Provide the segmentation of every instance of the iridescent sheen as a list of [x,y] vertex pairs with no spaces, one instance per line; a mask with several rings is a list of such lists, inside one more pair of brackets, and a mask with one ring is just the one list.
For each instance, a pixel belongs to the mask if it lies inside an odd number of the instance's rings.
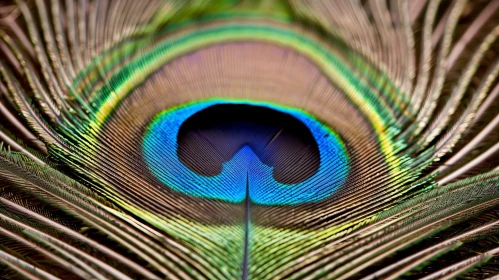
[[[222,200],[233,203],[238,203],[244,200],[248,193],[252,202],[263,205],[292,205],[323,200],[335,192],[345,181],[348,174],[349,164],[347,153],[345,146],[335,133],[309,115],[298,110],[264,103],[258,103],[247,101],[230,101],[212,100],[166,110],[157,115],[148,128],[142,145],[144,158],[149,169],[159,180],[172,189],[190,195],[205,198]],[[184,121],[194,114],[212,105],[227,104],[247,104],[257,106],[264,106],[293,116],[305,124],[312,134],[319,148],[321,166],[315,174],[302,182],[294,184],[284,184],[275,180],[272,175],[273,168],[262,163],[249,146],[244,146],[236,153],[232,159],[224,163],[221,174],[213,176],[203,176],[197,174],[180,162],[177,156],[177,138],[180,127]]]

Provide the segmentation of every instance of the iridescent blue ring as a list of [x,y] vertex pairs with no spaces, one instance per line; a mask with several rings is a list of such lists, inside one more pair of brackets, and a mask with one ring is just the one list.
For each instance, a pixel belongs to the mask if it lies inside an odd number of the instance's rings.
[[[148,168],[160,181],[173,190],[187,195],[209,199],[220,200],[233,203],[239,203],[245,200],[247,195],[253,203],[264,205],[292,205],[310,202],[318,202],[332,195],[345,181],[349,171],[349,161],[345,145],[335,133],[308,114],[302,111],[272,104],[249,101],[211,100],[173,108],[161,112],[153,120],[146,131],[142,145],[144,159]],[[249,146],[244,146],[228,161],[222,165],[222,172],[214,176],[205,176],[199,175],[187,167],[177,157],[177,138],[179,130],[184,121],[196,113],[208,107],[217,104],[242,104],[256,106],[261,106],[294,116],[308,127],[319,148],[320,158],[320,166],[316,173],[304,181],[294,184],[286,184],[278,182],[272,177],[273,167],[263,164]]]

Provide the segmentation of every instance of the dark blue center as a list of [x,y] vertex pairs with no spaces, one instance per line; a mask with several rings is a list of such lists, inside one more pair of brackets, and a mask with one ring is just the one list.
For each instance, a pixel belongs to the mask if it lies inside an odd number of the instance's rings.
[[248,194],[253,203],[265,205],[288,205],[319,201],[331,195],[345,180],[349,169],[347,153],[343,144],[333,132],[309,115],[298,110],[267,104],[236,101],[217,101],[204,102],[167,110],[158,114],[149,127],[144,137],[143,146],[144,159],[151,172],[167,186],[174,190],[194,196],[237,203],[243,201]]

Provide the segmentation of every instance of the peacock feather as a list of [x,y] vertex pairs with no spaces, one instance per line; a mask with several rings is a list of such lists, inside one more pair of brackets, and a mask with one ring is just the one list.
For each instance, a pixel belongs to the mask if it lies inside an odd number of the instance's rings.
[[31,0],[1,0],[0,13],[0,279],[437,279],[444,278],[481,279],[499,277],[499,0]]

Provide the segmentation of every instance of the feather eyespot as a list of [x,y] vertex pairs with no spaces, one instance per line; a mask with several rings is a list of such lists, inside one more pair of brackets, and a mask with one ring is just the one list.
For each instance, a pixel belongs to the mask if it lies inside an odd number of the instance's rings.
[[[143,144],[143,155],[150,171],[167,186],[177,191],[195,196],[237,203],[242,202],[248,195],[253,203],[264,205],[290,205],[311,202],[317,202],[329,196],[345,182],[349,168],[347,152],[341,140],[330,130],[312,117],[298,110],[271,105],[237,101],[207,101],[168,110],[157,115],[145,134]],[[202,121],[197,119],[191,133],[182,130],[185,123],[191,121],[201,113],[204,124],[198,124]],[[219,114],[229,112],[236,109],[229,119]],[[322,136],[325,132],[329,136],[326,142]],[[297,156],[294,161],[290,159],[293,155]],[[265,118],[269,118],[266,123],[261,121]]]

